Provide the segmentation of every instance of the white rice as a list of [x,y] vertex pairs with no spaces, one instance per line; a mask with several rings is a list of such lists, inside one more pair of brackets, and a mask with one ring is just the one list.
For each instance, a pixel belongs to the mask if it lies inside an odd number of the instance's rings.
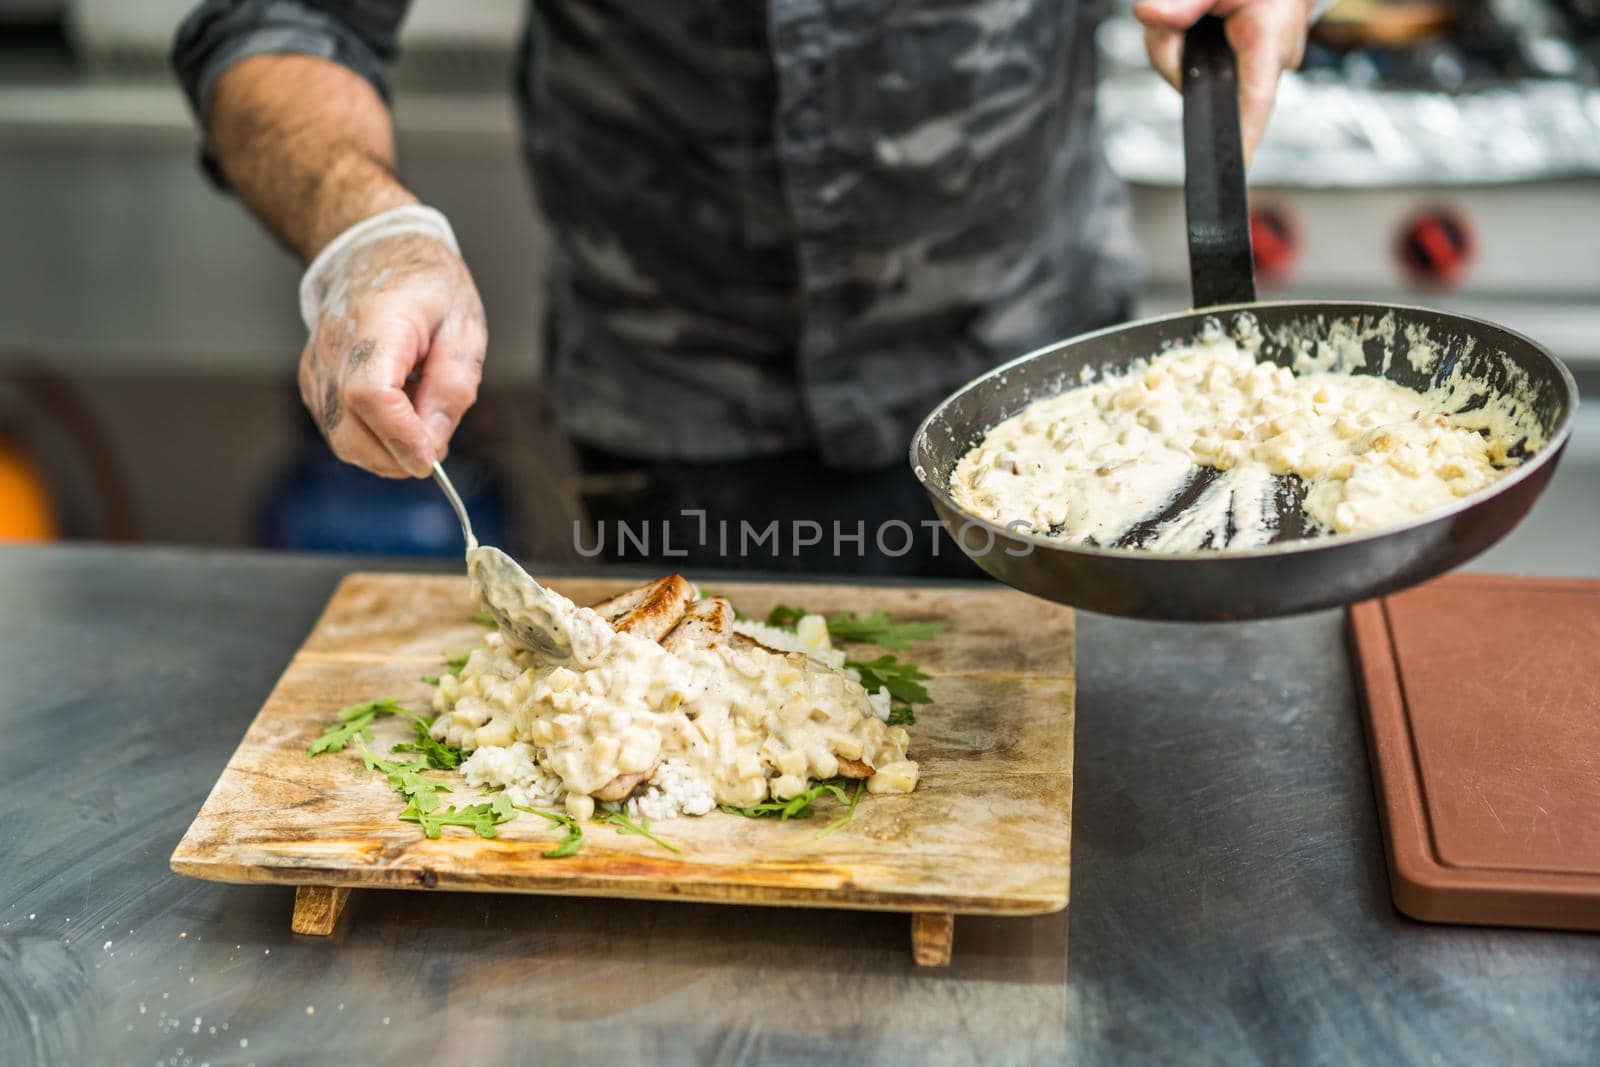
[[824,617],[818,614],[809,614],[801,617],[793,631],[777,628],[755,620],[736,620],[733,626],[734,631],[751,638],[772,649],[783,652],[800,652],[836,670],[842,670],[845,659],[844,651],[833,648]]
[[695,775],[687,763],[677,759],[668,759],[661,764],[643,792],[627,801],[627,811],[631,816],[655,821],[683,815],[698,816],[709,813],[716,805],[712,786]]
[[526,807],[547,808],[560,805],[566,794],[558,776],[546,770],[536,762],[534,747],[523,742],[515,742],[507,746],[488,746],[477,748],[458,768],[468,785],[478,788],[501,788],[514,804]]

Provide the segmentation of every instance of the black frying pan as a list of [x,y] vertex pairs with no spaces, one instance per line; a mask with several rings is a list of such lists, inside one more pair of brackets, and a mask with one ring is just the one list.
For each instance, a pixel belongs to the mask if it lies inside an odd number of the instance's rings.
[[[1184,124],[1190,264],[1196,311],[1152,318],[1079,336],[1030,353],[969,383],[937,406],[913,436],[909,457],[916,474],[964,551],[992,576],[1025,592],[1092,611],[1150,619],[1219,620],[1276,616],[1338,605],[1394,591],[1456,567],[1497,541],[1525,515],[1552,475],[1569,437],[1578,394],[1571,374],[1552,354],[1526,337],[1487,321],[1421,308],[1357,302],[1255,302],[1234,60],[1218,19],[1207,17],[1187,34],[1184,52]],[[1545,445],[1489,488],[1399,526],[1366,535],[1310,536],[1292,484],[1279,494],[1279,530],[1272,544],[1247,550],[1158,553],[1137,548],[1070,545],[993,524],[961,509],[949,494],[950,477],[960,458],[994,426],[1034,402],[1079,384],[1079,371],[1113,372],[1209,329],[1233,327],[1243,314],[1266,339],[1259,356],[1289,366],[1297,343],[1327,335],[1331,323],[1342,319],[1374,328],[1388,315],[1401,338],[1407,327],[1424,327],[1441,356],[1431,374],[1415,370],[1404,357],[1384,361],[1379,337],[1367,342],[1367,367],[1405,386],[1422,389],[1456,368],[1501,392],[1518,371],[1527,376]]]

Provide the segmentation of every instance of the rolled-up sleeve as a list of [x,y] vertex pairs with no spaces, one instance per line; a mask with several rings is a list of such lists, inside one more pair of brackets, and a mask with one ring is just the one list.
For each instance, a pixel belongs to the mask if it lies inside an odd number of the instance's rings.
[[172,64],[197,117],[204,123],[211,88],[227,68],[245,58],[262,54],[301,54],[319,56],[340,63],[366,78],[387,101],[384,67],[396,54],[398,31],[409,6],[409,0],[203,0],[178,27],[172,51]]

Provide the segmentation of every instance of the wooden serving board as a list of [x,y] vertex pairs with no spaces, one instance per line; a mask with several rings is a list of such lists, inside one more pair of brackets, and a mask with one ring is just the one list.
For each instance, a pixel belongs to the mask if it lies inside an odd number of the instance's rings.
[[[919,708],[910,753],[921,765],[920,785],[909,796],[863,796],[852,822],[821,838],[831,805],[809,820],[750,819],[719,813],[656,823],[651,829],[683,850],[681,855],[600,824],[586,824],[583,849],[569,859],[543,859],[560,831],[530,814],[500,825],[495,840],[447,826],[441,839],[427,840],[417,825],[397,820],[403,803],[353,750],[309,758],[306,748],[342,706],[386,695],[419,712],[428,711],[435,690],[420,679],[441,670],[441,654],[468,649],[482,637],[464,577],[353,574],[345,578],[250,727],[170,861],[175,872],[210,880],[299,886],[294,926],[299,932],[330,933],[351,888],[440,889],[893,910],[911,913],[918,962],[945,962],[954,914],[1027,915],[1059,911],[1068,900],[1075,678],[1073,612],[1011,591],[801,584],[717,583],[716,591],[754,618],[782,602],[824,612],[885,610],[896,620],[947,621],[946,632],[900,653],[934,676],[926,685],[935,703]],[[548,584],[583,604],[634,585],[619,580],[556,580]],[[374,753],[407,736],[407,723],[379,719]],[[474,803],[479,792],[459,782],[450,803]],[[883,654],[872,646],[849,646],[853,659]]]

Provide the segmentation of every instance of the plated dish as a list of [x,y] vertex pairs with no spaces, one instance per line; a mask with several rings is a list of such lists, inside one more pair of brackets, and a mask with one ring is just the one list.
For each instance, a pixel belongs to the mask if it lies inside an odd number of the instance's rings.
[[737,621],[728,599],[702,596],[686,579],[674,575],[576,611],[601,635],[601,647],[583,660],[554,665],[509,644],[499,632],[488,634],[457,675],[440,678],[432,736],[473,754],[462,767],[469,782],[511,788],[529,804],[562,804],[575,819],[592,816],[596,802],[623,802],[653,818],[706,814],[718,805],[747,806],[799,796],[815,781],[837,778],[864,782],[870,792],[910,792],[917,780],[917,764],[906,757],[911,738],[903,726],[889,724],[892,697],[885,687],[869,691],[833,648],[822,616],[800,615],[792,630]]
[[[780,605],[764,622],[740,618],[727,598],[704,594],[681,576],[672,575],[583,607],[547,590],[540,601],[543,623],[560,636],[558,656],[521,648],[506,631],[490,630],[475,647],[448,658],[446,671],[423,679],[436,687],[430,717],[387,697],[347,707],[311,747],[313,757],[354,745],[369,769],[385,774],[407,803],[399,817],[420,823],[430,837],[455,824],[493,837],[493,827],[525,811],[562,824],[580,841],[582,822],[595,818],[648,833],[650,822],[717,812],[746,817],[805,817],[817,801],[838,801],[847,820],[864,793],[909,793],[916,787],[920,767],[910,756],[914,704],[928,702],[921,671],[893,654],[852,661],[834,640],[870,642],[897,649],[942,630],[940,622],[893,623],[884,613],[822,615]],[[387,715],[411,720],[414,738],[374,750],[373,723]],[[439,794],[478,791],[477,804],[458,807]]]

